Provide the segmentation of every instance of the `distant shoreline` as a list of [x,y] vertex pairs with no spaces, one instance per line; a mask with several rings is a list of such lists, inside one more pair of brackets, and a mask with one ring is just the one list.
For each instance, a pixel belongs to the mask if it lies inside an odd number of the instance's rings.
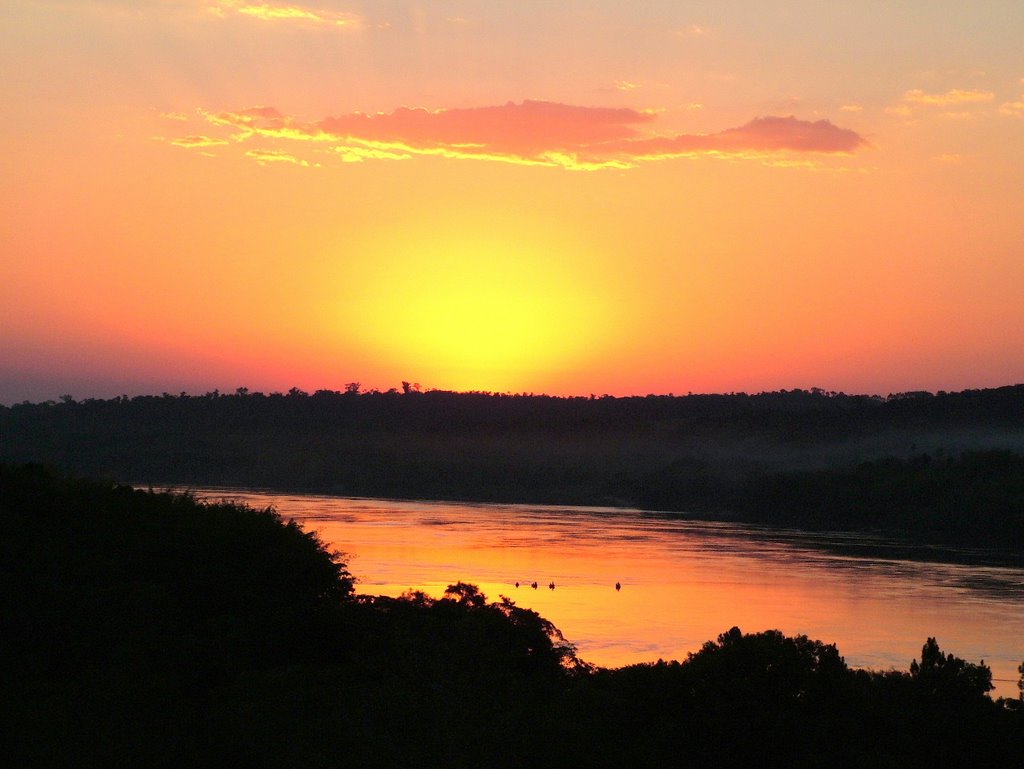
[[1024,556],[1024,385],[957,393],[906,393],[884,398],[799,390],[757,394],[580,398],[432,391],[251,393],[147,396],[0,407],[0,461],[39,462],[79,474],[176,486],[253,488],[365,498],[616,507],[805,530],[873,532],[946,550],[983,547],[1002,551],[1011,563]]

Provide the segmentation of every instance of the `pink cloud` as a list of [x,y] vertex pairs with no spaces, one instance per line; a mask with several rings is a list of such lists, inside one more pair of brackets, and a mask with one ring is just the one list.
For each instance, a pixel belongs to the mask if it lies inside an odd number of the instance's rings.
[[359,159],[387,156],[393,158],[427,155],[559,166],[575,169],[621,168],[645,161],[696,154],[851,153],[867,144],[861,135],[825,120],[807,121],[793,117],[760,117],[738,127],[711,134],[684,134],[658,135],[652,130],[656,115],[627,108],[586,107],[541,101],[527,101],[494,106],[441,110],[399,108],[389,113],[354,113],[305,123],[286,116],[270,106],[206,115],[209,122],[238,129],[232,140],[242,142],[255,135],[269,140],[312,141],[326,144],[346,158]]
[[635,125],[651,122],[653,116],[630,109],[582,107],[542,101],[525,101],[520,104],[510,103],[499,106],[431,111],[423,109],[400,108],[391,113],[369,115],[357,113],[323,120],[317,126],[325,132],[342,137],[365,138],[373,141],[396,142],[418,146],[476,147],[489,152],[510,153],[527,158],[551,151],[563,152],[583,149],[596,144],[638,136]]
[[867,144],[866,140],[854,131],[837,127],[828,120],[806,121],[791,116],[756,118],[742,126],[711,134],[685,134],[624,142],[602,149],[646,159],[706,153],[735,154],[786,152],[811,153],[850,153]]
[[827,120],[805,121],[789,116],[756,118],[741,127],[727,130],[715,135],[718,144],[725,148],[747,149],[757,151],[772,151],[785,150],[799,152],[828,153],[849,153],[867,144],[865,139],[852,130],[840,128]]

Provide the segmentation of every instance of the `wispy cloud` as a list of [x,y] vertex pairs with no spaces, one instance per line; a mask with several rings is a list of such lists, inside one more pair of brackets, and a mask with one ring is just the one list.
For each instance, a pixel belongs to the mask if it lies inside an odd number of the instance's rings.
[[262,165],[270,163],[284,163],[307,167],[319,166],[319,164],[313,164],[292,154],[283,151],[270,149],[271,150],[252,150],[245,152],[246,156],[252,158]]
[[239,15],[264,21],[303,22],[332,25],[342,27],[358,27],[360,19],[357,15],[293,4],[267,3],[255,3],[242,0],[219,0],[208,5],[207,8],[210,13],[223,18],[232,15]]
[[898,102],[886,108],[886,113],[900,117],[906,120],[913,120],[926,114],[939,115],[946,119],[970,120],[986,113],[985,106],[995,101],[996,94],[990,90],[953,88],[943,92],[928,92],[921,89],[906,90]]
[[413,153],[400,151],[397,147],[389,149],[367,146],[352,146],[340,145],[331,149],[340,157],[343,162],[352,163],[367,160],[406,160],[413,157]]
[[680,37],[687,37],[691,38],[698,37],[706,37],[710,35],[710,30],[705,26],[697,24],[691,24],[676,30],[675,34]]
[[1024,94],[1018,101],[1006,102],[1001,105],[999,110],[1001,114],[1020,117],[1024,117]]
[[[744,125],[710,134],[674,134],[655,131],[656,113],[625,108],[585,107],[545,101],[526,101],[486,107],[432,110],[402,107],[387,113],[354,113],[307,122],[287,116],[272,107],[254,107],[235,112],[200,113],[208,124],[228,131],[230,142],[243,143],[255,137],[268,142],[300,142],[318,144],[348,162],[407,159],[417,155],[560,167],[573,170],[596,170],[604,168],[628,168],[640,162],[706,154],[738,156],[850,154],[868,144],[861,135],[825,120],[807,121],[792,116],[755,118]],[[206,137],[197,134],[179,141],[180,146],[201,146]],[[282,159],[259,156],[265,162]]]
[[995,98],[995,94],[989,91],[952,89],[942,93],[927,93],[919,89],[905,91],[903,101],[909,104],[928,106],[944,107],[993,102]]
[[905,104],[901,104],[885,108],[885,113],[904,118],[910,118],[913,114],[913,109],[909,106]]
[[197,134],[182,137],[172,140],[172,145],[188,148],[203,148],[212,146],[225,145],[230,143],[223,139],[219,139]]

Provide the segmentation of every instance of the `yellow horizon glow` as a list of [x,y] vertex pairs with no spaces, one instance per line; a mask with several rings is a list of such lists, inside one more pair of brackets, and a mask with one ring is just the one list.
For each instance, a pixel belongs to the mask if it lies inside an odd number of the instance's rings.
[[382,237],[372,244],[357,269],[347,274],[352,286],[351,298],[336,309],[339,324],[367,355],[423,381],[442,382],[446,388],[461,390],[506,390],[532,373],[575,368],[603,353],[615,337],[607,333],[615,310],[609,296],[601,297],[576,259],[557,238],[524,231],[507,221],[488,233],[480,222],[455,231],[435,224],[414,225],[398,237]]

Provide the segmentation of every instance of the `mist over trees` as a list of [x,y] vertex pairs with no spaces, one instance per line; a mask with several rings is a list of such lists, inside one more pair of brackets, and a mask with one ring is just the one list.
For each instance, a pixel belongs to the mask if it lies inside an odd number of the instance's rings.
[[403,382],[401,390],[363,392],[356,381],[343,390],[262,394],[248,390],[77,401],[69,395],[56,402],[0,407],[0,460],[47,462],[66,469],[157,486],[236,485],[348,495],[627,506],[805,527],[883,530],[929,541],[998,545],[1012,550],[1024,548],[1024,385],[956,393],[903,393],[882,397],[799,390],[756,394],[559,398],[540,395],[423,391],[417,383]]
[[733,627],[683,659],[602,670],[587,664],[549,621],[503,597],[492,601],[473,584],[454,582],[440,598],[412,592],[398,598],[362,595],[342,556],[276,513],[66,476],[38,466],[0,465],[0,541],[5,589],[0,594],[5,765],[38,769],[62,767],[368,767],[537,767],[819,767],[975,767],[1015,767],[1024,749],[1024,701],[992,698],[989,668],[957,658],[930,637],[906,671],[851,670],[833,644],[771,630],[747,634]]

